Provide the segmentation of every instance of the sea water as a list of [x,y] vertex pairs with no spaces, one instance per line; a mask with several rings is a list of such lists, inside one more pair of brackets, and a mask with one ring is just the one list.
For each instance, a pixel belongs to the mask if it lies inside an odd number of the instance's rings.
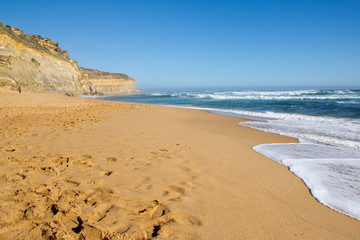
[[120,101],[124,101],[164,105],[207,110],[216,113],[237,116],[249,119],[250,120],[239,124],[260,130],[298,138],[300,144],[266,144],[255,146],[254,150],[288,167],[296,175],[302,179],[313,195],[319,202],[331,208],[360,220],[360,90],[314,90],[300,90],[278,91],[223,90],[171,91],[152,91],[141,95],[104,97],[101,99]]

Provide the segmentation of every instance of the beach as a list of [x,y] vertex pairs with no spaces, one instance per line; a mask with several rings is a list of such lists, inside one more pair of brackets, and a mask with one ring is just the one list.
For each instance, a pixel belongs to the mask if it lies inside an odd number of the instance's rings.
[[206,111],[165,107],[152,105],[94,100],[71,97],[53,93],[37,93],[2,91],[0,95],[0,190],[0,239],[206,239],[360,239],[360,222],[320,204],[310,193],[304,183],[284,166],[254,151],[251,147],[267,143],[296,143],[297,139],[260,131],[239,125],[244,119],[210,113]]

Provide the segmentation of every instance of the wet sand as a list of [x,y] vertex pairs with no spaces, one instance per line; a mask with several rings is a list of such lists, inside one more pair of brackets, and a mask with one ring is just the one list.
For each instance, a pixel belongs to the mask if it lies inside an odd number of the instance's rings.
[[263,143],[296,142],[294,139],[251,129],[239,125],[240,118],[216,115],[203,111],[128,103],[109,102],[77,98],[48,93],[22,93],[1,91],[0,99],[0,239],[186,239],[360,239],[360,222],[326,207],[317,202],[303,183],[285,167],[253,151],[251,147]]

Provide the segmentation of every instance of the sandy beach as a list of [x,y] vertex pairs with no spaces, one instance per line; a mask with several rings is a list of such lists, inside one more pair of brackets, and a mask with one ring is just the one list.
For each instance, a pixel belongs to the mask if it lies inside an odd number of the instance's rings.
[[296,139],[259,131],[238,125],[244,119],[213,114],[203,111],[138,104],[103,101],[70,97],[58,94],[1,91],[0,99],[0,239],[308,239],[360,239],[360,222],[326,207],[314,200],[305,184],[285,167],[253,151],[252,146],[265,143],[297,142]]

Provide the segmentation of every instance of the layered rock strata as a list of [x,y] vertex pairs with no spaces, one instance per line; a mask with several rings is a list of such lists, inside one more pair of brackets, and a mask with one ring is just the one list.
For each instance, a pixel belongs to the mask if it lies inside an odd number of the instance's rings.
[[82,75],[90,81],[93,87],[92,92],[100,92],[110,94],[128,94],[136,93],[140,92],[136,90],[135,80],[124,74],[116,73],[115,74],[101,71],[84,68],[78,68],[83,73]]
[[70,58],[68,52],[60,48],[58,43],[38,35],[30,35],[25,33],[19,29],[3,25],[0,21],[0,88],[11,89],[17,89],[20,85],[23,90],[34,91],[36,92],[43,91],[68,92],[76,94],[88,94],[96,92],[107,94],[127,94],[136,93],[135,80],[123,74],[112,74],[95,70],[87,69],[78,67],[78,63]]

